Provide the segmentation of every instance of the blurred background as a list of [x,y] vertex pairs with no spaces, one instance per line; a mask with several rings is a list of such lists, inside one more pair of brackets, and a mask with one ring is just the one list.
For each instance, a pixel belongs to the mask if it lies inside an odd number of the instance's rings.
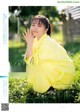
[[38,14],[43,15],[44,15],[49,18],[51,24],[52,30],[51,37],[53,38],[65,48],[73,60],[76,68],[78,70],[77,66],[79,66],[80,62],[78,61],[77,63],[78,58],[80,58],[78,55],[79,52],[80,54],[79,46],[80,48],[80,6],[71,6],[69,7],[65,6],[61,7],[53,6],[9,6],[9,57],[10,71],[8,72],[25,72],[26,70],[26,65],[23,59],[26,48],[26,44],[23,39],[22,34],[23,31],[24,33],[24,30],[30,27],[30,20],[33,16]]
[[[46,102],[47,103],[53,102],[54,103],[80,103],[80,6],[38,6],[9,6],[9,46],[8,44],[9,50],[9,73],[9,102],[14,103],[21,103],[25,102],[29,103],[33,102],[34,104],[35,102],[42,103]],[[52,90],[43,94],[40,94],[36,93],[30,89],[30,92],[29,89],[30,87],[28,86],[26,78],[26,65],[23,59],[24,57],[25,52],[26,48],[26,44],[24,40],[23,41],[22,32],[26,29],[30,27],[30,21],[31,17],[38,14],[41,14],[47,16],[49,19],[51,24],[52,30],[51,37],[53,38],[60,44],[65,48],[68,54],[71,58],[73,61],[75,67],[76,73],[76,75],[74,83],[72,86],[72,89],[64,90],[58,90],[54,89],[54,91]]]

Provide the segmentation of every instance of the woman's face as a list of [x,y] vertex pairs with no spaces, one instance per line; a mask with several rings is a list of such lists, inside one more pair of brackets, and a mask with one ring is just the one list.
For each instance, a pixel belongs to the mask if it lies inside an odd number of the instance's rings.
[[30,28],[33,35],[34,36],[38,38],[39,40],[40,38],[41,37],[47,32],[47,30],[44,25],[43,23],[39,22],[38,18],[37,20],[33,20],[31,24],[31,27]]

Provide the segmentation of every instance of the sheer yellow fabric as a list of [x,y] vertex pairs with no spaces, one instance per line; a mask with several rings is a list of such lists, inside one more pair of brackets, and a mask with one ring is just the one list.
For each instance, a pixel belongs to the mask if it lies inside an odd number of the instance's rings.
[[44,34],[39,41],[36,37],[34,40],[33,47],[33,51],[32,55],[28,60],[25,56],[24,59],[27,64],[28,64],[27,69],[27,79],[28,83],[30,83],[33,87],[34,90],[40,93],[42,93],[46,92],[49,88],[51,86],[57,89],[65,89],[69,87],[72,83],[75,76],[75,71],[73,63],[69,56],[67,54],[64,48],[46,34]]

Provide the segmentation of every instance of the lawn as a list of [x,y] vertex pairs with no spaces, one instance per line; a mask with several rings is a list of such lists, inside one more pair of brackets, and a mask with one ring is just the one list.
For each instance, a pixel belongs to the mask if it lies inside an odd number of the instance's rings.
[[26,48],[26,47],[25,43],[20,41],[10,40],[9,43],[9,60],[11,67],[11,72],[25,72],[26,70],[26,65],[24,61],[24,58],[23,58]]
[[51,36],[53,38],[58,42],[61,43],[63,43],[63,36],[62,32],[58,32],[60,33],[52,33]]
[[21,79],[19,78],[23,79],[21,78],[27,78],[26,73],[27,72],[10,72],[9,74],[9,78],[16,78]]

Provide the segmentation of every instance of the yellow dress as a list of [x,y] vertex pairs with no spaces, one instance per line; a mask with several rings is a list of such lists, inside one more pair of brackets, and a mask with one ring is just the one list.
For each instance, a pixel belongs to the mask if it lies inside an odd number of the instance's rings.
[[33,47],[33,51],[32,55],[28,60],[25,56],[24,59],[27,65],[27,69],[26,71],[27,75],[27,79],[28,83],[30,83],[33,87],[34,90],[40,93],[44,93],[45,92],[52,86],[53,88],[60,89],[65,89],[69,87],[72,83],[74,79],[75,75],[75,69],[72,61],[68,55],[67,56],[66,50],[53,39],[51,38],[46,34],[44,34],[38,41],[36,37],[34,40]]

